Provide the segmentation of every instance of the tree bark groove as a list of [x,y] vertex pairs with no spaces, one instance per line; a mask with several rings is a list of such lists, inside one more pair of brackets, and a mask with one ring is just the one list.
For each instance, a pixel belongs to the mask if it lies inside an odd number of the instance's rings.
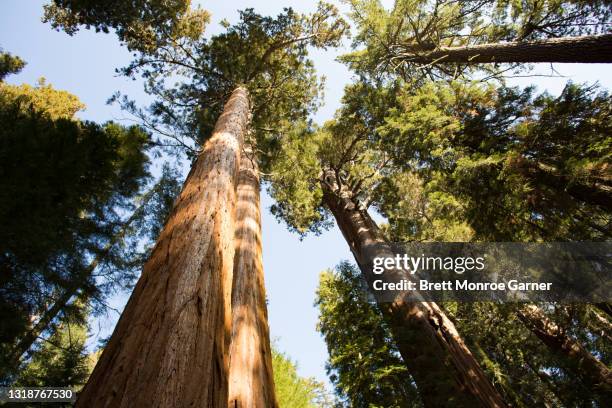
[[203,151],[196,159],[140,278],[100,359],[77,401],[76,407],[226,407],[228,399],[229,343],[231,324],[231,291],[234,251],[235,190],[244,135],[249,122],[249,103],[246,89],[239,87],[233,92],[216,124],[212,137],[204,144]]
[[230,350],[229,393],[229,408],[277,408],[278,404],[275,397],[272,364],[272,356],[270,344],[262,256],[260,205],[260,186],[258,165],[255,156],[243,151],[237,187],[236,229],[235,237],[236,241],[232,293],[232,330]]
[[557,38],[537,41],[484,44],[460,47],[442,47],[429,51],[416,51],[400,52],[395,58],[412,62],[425,64],[438,63],[460,63],[467,64],[490,63],[536,63],[540,62],[565,63],[612,63],[612,34]]

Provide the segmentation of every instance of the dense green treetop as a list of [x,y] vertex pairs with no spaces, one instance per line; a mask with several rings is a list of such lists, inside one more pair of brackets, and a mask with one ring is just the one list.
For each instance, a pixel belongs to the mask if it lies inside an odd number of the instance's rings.
[[306,378],[299,376],[296,364],[292,361],[290,357],[273,347],[272,350],[272,360],[274,379],[275,392],[276,398],[280,408],[329,408],[328,399],[324,385],[313,378]]
[[449,194],[460,203],[466,218],[481,239],[502,240],[577,240],[602,239],[610,236],[609,221],[612,199],[609,170],[612,151],[609,120],[612,102],[608,93],[593,86],[568,85],[558,98],[547,94],[535,95],[534,89],[498,88],[473,84],[454,83],[449,85],[431,84],[414,91],[408,88],[399,98],[399,107],[391,111],[380,131],[385,149],[393,155],[394,162],[405,169],[418,173],[432,200],[449,200]]
[[60,0],[53,0],[50,4],[44,5],[44,22],[50,22],[53,28],[64,31],[71,35],[75,33],[83,26],[107,33],[111,30],[115,31],[119,39],[127,45],[128,49],[133,50],[151,52],[161,47],[170,46],[181,37],[198,35],[203,30],[209,19],[209,15],[204,9],[190,9],[191,0]]
[[80,101],[78,97],[66,91],[58,90],[54,89],[51,84],[47,84],[45,78],[40,78],[38,82],[34,87],[28,84],[12,85],[0,83],[0,94],[5,104],[12,103],[18,104],[26,109],[30,107],[38,111],[43,112],[52,120],[61,119],[74,119],[77,112],[85,109],[85,105]]
[[174,138],[173,146],[195,149],[209,135],[230,93],[238,86],[245,86],[250,94],[253,136],[262,144],[262,150],[267,150],[278,138],[279,132],[300,118],[304,118],[317,106],[322,84],[315,73],[312,61],[308,57],[308,47],[322,48],[338,45],[347,28],[346,24],[339,16],[335,7],[321,2],[316,11],[305,16],[288,9],[275,17],[263,17],[250,8],[240,12],[240,21],[233,25],[225,24],[226,31],[209,39],[202,35],[198,38],[183,39],[172,47],[161,48],[152,53],[142,53],[122,72],[128,76],[141,75],[146,79],[146,91],[155,96],[156,100],[146,111],[140,110],[132,103],[123,98],[124,106],[160,134]]
[[334,119],[318,130],[304,125],[285,138],[271,170],[270,193],[277,201],[272,211],[301,233],[324,225],[328,217],[322,203],[321,170],[330,168],[338,175],[341,183],[364,208],[374,206],[390,221],[393,228],[403,230],[397,237],[410,235],[412,239],[444,239],[454,235],[465,240],[473,239],[475,230],[479,239],[513,240],[600,239],[610,236],[609,225],[611,202],[609,169],[611,148],[609,121],[611,105],[609,94],[595,87],[568,85],[561,96],[535,95],[533,88],[519,89],[458,82],[450,83],[432,83],[416,88],[395,83],[388,87],[358,83],[347,87],[342,107]]

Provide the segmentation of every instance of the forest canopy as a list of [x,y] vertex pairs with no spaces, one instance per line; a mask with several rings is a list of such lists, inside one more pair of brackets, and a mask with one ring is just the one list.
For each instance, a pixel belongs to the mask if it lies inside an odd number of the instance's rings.
[[[0,51],[0,385],[12,387],[69,387],[76,392],[75,406],[346,407],[606,407],[612,405],[612,302],[472,302],[376,297],[371,287],[380,272],[370,267],[395,255],[395,244],[464,242],[571,243],[609,242],[612,236],[612,99],[607,78],[596,76],[612,62],[612,3],[608,1],[550,0],[352,0],[267,9],[262,3],[227,17],[214,15],[222,6],[183,0],[51,0],[40,9],[45,29],[64,33],[44,41],[74,41],[83,29],[110,36],[118,54],[98,57],[119,61],[108,76],[135,82],[143,92],[104,89],[104,101],[131,119],[87,120],[92,89],[99,96],[95,77],[81,83],[68,77],[67,63],[78,69],[90,62],[81,59],[46,61],[51,80],[23,81],[33,71],[46,73],[40,59],[8,38]],[[313,302],[318,315],[316,329],[328,350],[324,367],[330,383],[304,374],[300,364],[311,356],[305,337],[288,355],[269,339],[279,330],[307,324],[300,295],[309,288],[295,274],[314,265],[308,277],[320,272]],[[294,256],[279,278],[292,294],[291,303],[278,306],[268,272],[280,262],[264,262],[264,253],[274,261]],[[344,86],[335,113],[316,121],[316,114],[340,85]],[[269,212],[293,238],[268,238]],[[94,334],[103,317],[113,313],[118,320],[107,338]],[[305,252],[327,241],[336,264],[326,265],[328,253]],[[285,326],[277,319],[279,307],[294,320]],[[349,71],[345,78],[330,70],[336,62]],[[300,240],[300,254],[290,253],[289,239]],[[601,287],[612,284],[612,270],[603,262],[608,277]],[[581,74],[561,77],[562,66]]]

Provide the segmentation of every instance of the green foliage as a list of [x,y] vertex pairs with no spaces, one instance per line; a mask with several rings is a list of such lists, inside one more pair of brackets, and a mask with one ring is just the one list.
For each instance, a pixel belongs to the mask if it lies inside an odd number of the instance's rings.
[[[271,181],[271,189],[281,211],[276,214],[293,226],[300,225],[305,232],[318,212],[322,218],[326,211],[321,202],[321,171],[331,169],[341,187],[335,192],[358,202],[365,210],[372,204],[390,223],[384,228],[390,240],[492,241],[602,239],[609,236],[609,210],[608,199],[610,144],[609,115],[610,97],[598,88],[569,84],[560,96],[538,95],[530,88],[524,90],[467,83],[428,83],[420,87],[396,84],[386,87],[360,83],[347,88],[342,107],[334,119],[319,129],[306,129],[300,137],[285,138]],[[447,305],[457,326],[491,379],[515,405],[579,406],[595,397],[579,381],[567,359],[553,353],[516,318],[517,306],[500,307],[492,304]],[[344,305],[321,300],[332,295],[322,290],[335,281],[328,274],[323,277],[317,301],[321,311],[321,329],[330,350],[330,372],[340,395],[356,404],[353,399],[371,392],[373,366],[383,363],[389,354],[377,354],[379,348],[370,343],[383,322],[379,313],[375,323],[362,313],[360,305],[368,300],[351,294],[361,293],[357,283]],[[590,307],[544,306],[546,313],[592,353],[607,362],[609,350],[606,341],[605,319],[596,321]],[[391,337],[386,333],[379,344],[391,344]],[[368,367],[360,374],[361,363]],[[341,265],[337,274],[346,273]],[[357,346],[362,338],[365,346]]]
[[283,136],[283,140],[270,168],[271,174],[266,177],[272,181],[269,186],[268,191],[276,201],[271,208],[272,213],[277,219],[286,221],[287,225],[296,232],[303,235],[309,231],[318,232],[328,225],[328,216],[321,206],[322,196],[322,191],[318,186],[318,180],[321,170],[320,162],[317,158],[319,150],[318,143],[323,134],[313,132],[306,123],[301,122]]
[[90,373],[89,357],[85,349],[85,345],[87,337],[87,325],[83,319],[65,315],[51,330],[51,334],[33,354],[31,358],[20,371],[14,385],[24,387],[72,387],[81,388],[85,383]]
[[465,213],[462,203],[453,195],[435,188],[437,184],[433,181],[429,183],[424,183],[420,176],[413,172],[408,171],[394,173],[382,181],[376,190],[374,202],[379,213],[386,218],[388,224],[383,226],[383,230],[389,241],[431,241],[454,242],[467,242],[473,239],[474,232],[465,219]]
[[368,300],[367,287],[360,277],[358,270],[346,261],[336,267],[336,271],[328,271],[321,273],[315,303],[319,310],[318,330],[323,336],[327,345],[329,356],[326,368],[339,396],[350,406],[355,408],[398,407],[421,407],[415,386],[407,370],[391,337],[390,331],[377,306]]
[[609,1],[513,0],[481,0],[459,1],[425,0],[397,0],[391,9],[385,9],[379,0],[350,0],[351,17],[356,27],[353,46],[356,50],[340,58],[353,70],[361,76],[372,77],[400,77],[404,79],[456,78],[462,75],[472,75],[476,72],[484,72],[488,75],[498,75],[506,69],[515,68],[520,66],[498,67],[495,63],[476,67],[465,64],[451,64],[436,60],[430,64],[421,64],[413,61],[413,57],[440,47],[456,47],[506,41],[519,41],[610,32],[609,22],[612,15],[612,6]]
[[[581,383],[563,357],[550,352],[548,348],[529,332],[525,326],[517,319],[516,312],[523,304],[498,305],[488,302],[480,303],[459,303],[446,305],[447,310],[460,332],[464,334],[469,346],[485,370],[494,378],[494,382],[506,394],[506,398],[517,406],[549,405],[570,407],[597,406],[595,394]],[[598,356],[604,363],[609,365],[610,345],[603,332],[592,329],[592,307],[584,304],[577,305],[541,305],[547,316],[594,355]]]
[[26,64],[22,59],[17,56],[14,56],[9,53],[3,52],[0,48],[0,82],[3,81],[6,76],[10,74],[15,74],[21,71]]
[[133,0],[129,1],[113,0],[53,0],[51,4],[44,5],[44,16],[43,21],[50,22],[53,28],[57,30],[63,30],[70,35],[76,34],[80,25],[107,33],[111,30],[115,30],[119,39],[125,43],[130,50],[152,52],[161,47],[169,45],[183,37],[191,37],[199,35],[204,29],[209,20],[209,15],[206,11],[199,9],[190,9],[191,0]]
[[276,397],[280,408],[323,408],[326,406],[321,403],[326,399],[326,395],[324,385],[311,378],[304,378],[299,376],[297,372],[297,366],[288,356],[274,349],[272,351],[272,360],[274,379]]
[[[107,259],[108,269],[96,278],[88,271],[91,259],[101,253],[122,227],[122,215],[133,207],[132,201],[149,179],[147,150],[150,136],[137,126],[126,128],[110,122],[104,125],[73,120],[72,116],[82,105],[75,96],[42,84],[38,88],[2,85],[0,89],[0,216],[0,268],[2,272],[0,284],[2,321],[1,355],[9,357],[7,351],[31,325],[32,316],[41,315],[58,294],[76,286],[99,298],[105,278],[111,288],[116,283],[129,283],[134,277],[129,266],[132,261],[118,256]],[[0,369],[3,379],[11,372],[7,362],[2,361]],[[140,250],[133,243],[130,253],[136,257]]]
[[54,89],[51,84],[47,84],[44,78],[40,78],[36,86],[33,87],[27,84],[15,85],[11,85],[0,83],[0,96],[3,104],[19,104],[23,110],[30,108],[43,113],[52,120],[61,119],[73,119],[76,113],[85,109],[85,105],[74,95],[66,91],[58,90]]
[[[118,98],[125,108],[144,120],[154,130],[163,135],[172,135],[174,146],[193,149],[209,136],[227,98],[237,86],[245,86],[249,89],[252,115],[252,136],[260,145],[260,150],[267,152],[277,144],[281,132],[291,127],[293,123],[305,119],[310,112],[317,107],[317,101],[322,85],[316,76],[307,52],[309,46],[321,48],[337,45],[346,31],[346,25],[333,6],[320,3],[316,11],[309,15],[301,15],[288,8],[276,17],[263,17],[250,8],[240,12],[240,21],[232,26],[226,25],[226,31],[209,39],[203,37],[184,39],[172,46],[161,48],[152,53],[141,53],[132,64],[121,71],[128,76],[141,75],[146,79],[146,91],[156,97],[156,101],[145,112],[125,98]],[[267,167],[267,155],[262,155],[262,169]]]
[[495,0],[490,11],[492,19],[490,29],[496,38],[503,40],[530,40],[544,38],[552,38],[566,36],[574,36],[609,32],[609,23],[612,11],[610,2],[605,0],[586,1],[578,0],[548,0],[544,1],[530,0]]
[[460,203],[467,220],[480,239],[509,240],[601,239],[609,236],[610,205],[612,198],[606,186],[610,183],[608,171],[612,149],[609,116],[612,106],[609,94],[596,88],[569,84],[557,99],[547,95],[534,96],[534,89],[495,88],[454,83],[449,85],[430,84],[412,92],[410,87],[400,98],[400,107],[392,111],[381,129],[387,149],[393,153],[395,161],[408,170],[417,172],[425,183],[425,189]]
[[269,190],[276,203],[272,210],[278,218],[284,220],[290,228],[305,234],[308,230],[317,232],[321,229],[330,225],[328,221],[329,216],[322,202],[321,179],[324,171],[330,171],[337,175],[338,180],[355,199],[361,201],[364,208],[368,208],[374,198],[376,189],[389,174],[390,155],[380,148],[380,136],[377,131],[377,127],[384,117],[389,107],[393,105],[396,92],[394,88],[377,87],[362,83],[357,83],[346,88],[342,107],[334,118],[318,129],[304,128],[299,138],[292,134],[286,135],[282,138],[280,153],[274,156],[271,174],[266,178],[271,182]]

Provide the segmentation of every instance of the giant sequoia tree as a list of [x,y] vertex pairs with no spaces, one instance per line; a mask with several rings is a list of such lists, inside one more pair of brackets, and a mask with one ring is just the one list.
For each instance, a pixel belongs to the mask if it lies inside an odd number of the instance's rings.
[[[375,128],[394,99],[393,90],[372,90],[360,83],[347,88],[343,106],[336,118],[319,131],[312,133],[306,128],[287,137],[272,169],[271,195],[279,202],[272,210],[293,228],[303,232],[324,225],[329,212],[333,215],[367,282],[371,284],[375,277],[367,266],[374,256],[394,256],[385,236],[367,212],[376,189],[389,170],[391,156],[378,147],[379,135]],[[421,393],[425,406],[504,406],[504,402],[484,374],[454,326],[439,306],[432,302],[405,302],[398,298],[395,302],[378,304],[388,320],[398,348]]]
[[[236,264],[238,289],[236,296],[237,323],[249,315],[261,329],[246,333],[239,327],[233,331],[237,344],[232,350],[231,361],[251,367],[271,367],[267,335],[260,270],[256,265],[261,254],[257,244],[258,226],[249,221],[258,210],[256,191],[251,181],[242,199],[249,212],[240,225],[255,228],[254,232],[241,228],[236,232],[239,243],[235,245],[235,222],[236,190],[241,151],[246,147],[250,149],[272,149],[284,126],[306,115],[314,106],[319,84],[307,55],[307,46],[324,47],[337,44],[346,27],[332,6],[321,4],[313,15],[299,15],[288,9],[276,18],[263,17],[248,9],[241,13],[241,21],[210,40],[192,36],[184,37],[172,46],[141,53],[123,72],[128,75],[142,74],[147,80],[147,90],[158,99],[146,112],[124,99],[125,106],[144,120],[153,129],[164,134],[172,133],[177,146],[186,147],[196,157],[190,175],[113,335],[79,400],[83,406],[109,403],[135,405],[154,399],[159,405],[201,403],[219,406],[227,404],[230,340],[232,320],[230,311],[235,248],[243,265]],[[274,397],[269,368],[254,370],[239,366],[231,369],[250,377],[233,383],[231,405],[249,405],[258,397],[272,404]],[[185,79],[176,86],[168,87],[165,80],[171,74]],[[256,295],[253,302],[245,297],[250,291]],[[134,388],[151,391],[133,393]],[[211,124],[217,121],[210,139]],[[194,150],[205,140],[201,151]],[[265,389],[252,389],[264,383]],[[137,333],[131,327],[143,327]],[[243,273],[255,274],[245,279]]]

